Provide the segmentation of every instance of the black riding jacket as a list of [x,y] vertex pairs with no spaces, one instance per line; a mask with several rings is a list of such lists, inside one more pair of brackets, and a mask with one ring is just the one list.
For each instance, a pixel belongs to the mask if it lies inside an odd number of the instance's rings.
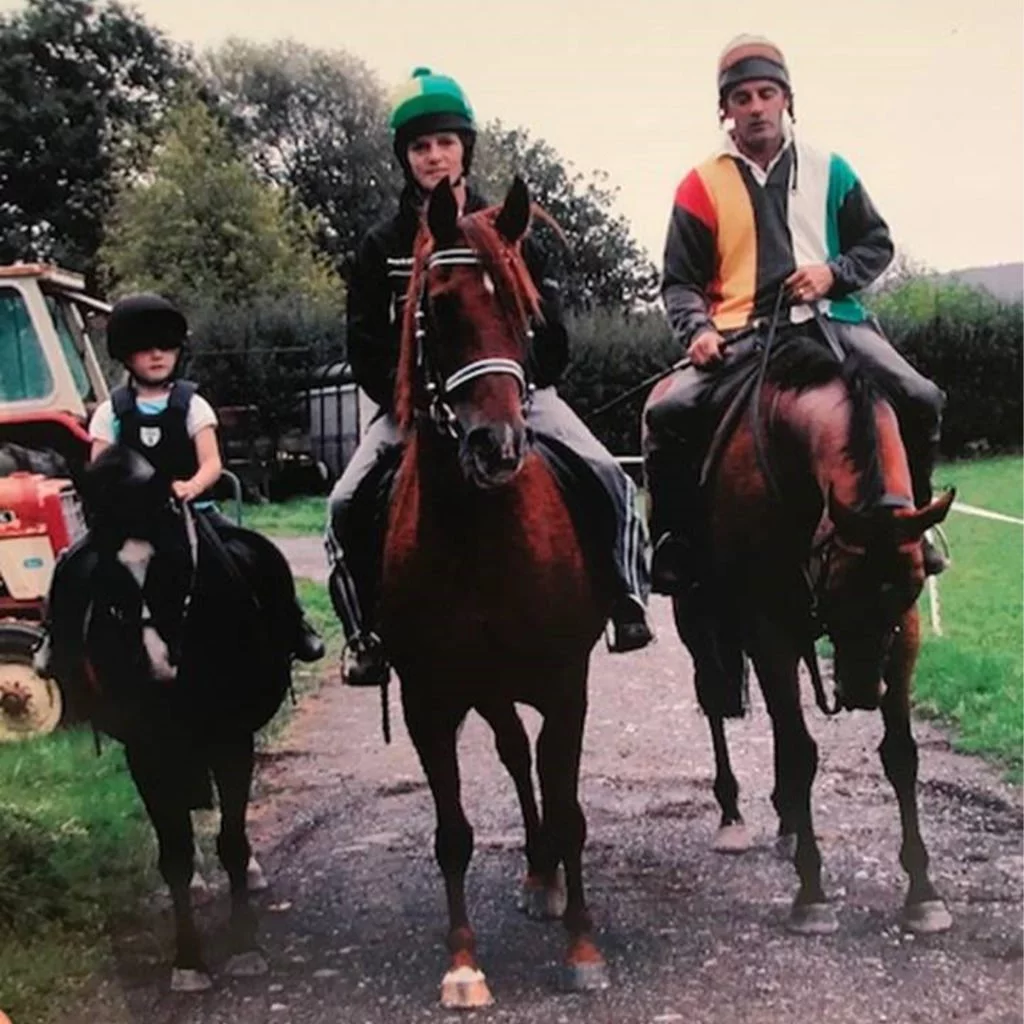
[[[402,192],[398,213],[374,226],[364,237],[349,272],[347,304],[347,338],[348,356],[354,379],[380,407],[390,410],[392,406],[406,293],[411,274],[413,245],[421,222],[422,198],[408,185]],[[546,275],[543,253],[527,239],[523,247],[524,257],[540,296],[543,322],[535,324],[529,371],[532,382],[540,388],[557,383],[568,361],[568,337],[562,315],[558,283]],[[474,212],[490,205],[478,193],[467,192],[466,213]]]

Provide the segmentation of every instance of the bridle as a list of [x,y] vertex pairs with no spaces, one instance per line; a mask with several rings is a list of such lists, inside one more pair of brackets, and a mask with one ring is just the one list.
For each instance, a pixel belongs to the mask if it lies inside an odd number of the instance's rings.
[[[807,615],[809,644],[804,659],[808,666],[818,705],[825,714],[830,716],[842,709],[838,698],[831,707],[827,706],[814,646],[816,640],[823,636],[832,637],[832,628],[823,609],[831,572],[836,553],[841,552],[856,558],[872,558],[870,547],[852,543],[842,537],[834,525],[813,544],[806,563],[800,566],[807,589],[808,603]],[[913,508],[913,502],[900,495],[885,494],[874,507],[879,508]],[[885,637],[884,650],[888,651],[901,629],[898,621],[891,625]],[[919,541],[904,541],[896,546],[894,554],[903,554],[916,546]]]
[[[485,375],[502,374],[514,377],[517,382],[524,409],[528,408],[535,388],[522,361],[500,357],[488,357],[472,361],[446,377],[441,375],[429,357],[427,346],[427,325],[430,319],[427,291],[427,273],[438,267],[469,266],[483,267],[484,263],[476,251],[467,247],[453,247],[434,251],[426,259],[415,312],[416,365],[422,377],[429,402],[428,416],[440,433],[456,440],[462,440],[464,431],[449,400],[451,393],[468,383]],[[532,340],[533,332],[528,327],[525,334],[526,349]]]

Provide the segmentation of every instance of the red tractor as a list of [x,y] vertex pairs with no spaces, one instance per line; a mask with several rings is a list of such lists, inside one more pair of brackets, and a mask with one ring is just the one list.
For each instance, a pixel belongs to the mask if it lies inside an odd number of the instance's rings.
[[86,531],[74,480],[89,456],[87,418],[98,403],[109,396],[106,381],[88,332],[97,313],[106,314],[110,307],[86,295],[82,277],[48,265],[18,264],[0,267],[0,742],[53,731],[65,712],[58,684],[35,674],[31,655],[42,638],[43,607],[57,556]]

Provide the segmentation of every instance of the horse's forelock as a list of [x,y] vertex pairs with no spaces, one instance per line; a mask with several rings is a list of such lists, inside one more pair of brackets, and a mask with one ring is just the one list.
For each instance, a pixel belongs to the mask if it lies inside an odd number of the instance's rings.
[[524,259],[520,242],[511,244],[497,231],[496,222],[500,207],[492,207],[465,218],[463,228],[472,248],[478,253],[486,269],[494,280],[498,296],[508,312],[514,314],[518,328],[524,329],[532,318],[540,316],[540,296]]

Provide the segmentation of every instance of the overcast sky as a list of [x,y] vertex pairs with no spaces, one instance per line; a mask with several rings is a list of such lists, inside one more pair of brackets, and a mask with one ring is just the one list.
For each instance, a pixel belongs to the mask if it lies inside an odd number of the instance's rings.
[[[814,0],[695,2],[691,0],[416,0],[137,0],[135,7],[174,38],[205,48],[234,35],[262,42],[288,37],[319,47],[343,49],[361,58],[391,87],[421,63],[451,75],[463,84],[480,119],[523,125],[552,144],[581,171],[603,168],[620,191],[618,206],[654,259],[659,260],[674,187],[686,170],[709,154],[717,142],[715,65],[722,46],[738,32],[757,32],[775,39],[787,56],[796,94],[797,132],[812,143],[841,152],[857,170],[903,248],[938,269],[1021,260],[1024,219],[1024,111],[1022,107],[1024,5],[1016,0],[870,0],[830,5]],[[0,9],[17,8],[14,0],[0,0]]]

